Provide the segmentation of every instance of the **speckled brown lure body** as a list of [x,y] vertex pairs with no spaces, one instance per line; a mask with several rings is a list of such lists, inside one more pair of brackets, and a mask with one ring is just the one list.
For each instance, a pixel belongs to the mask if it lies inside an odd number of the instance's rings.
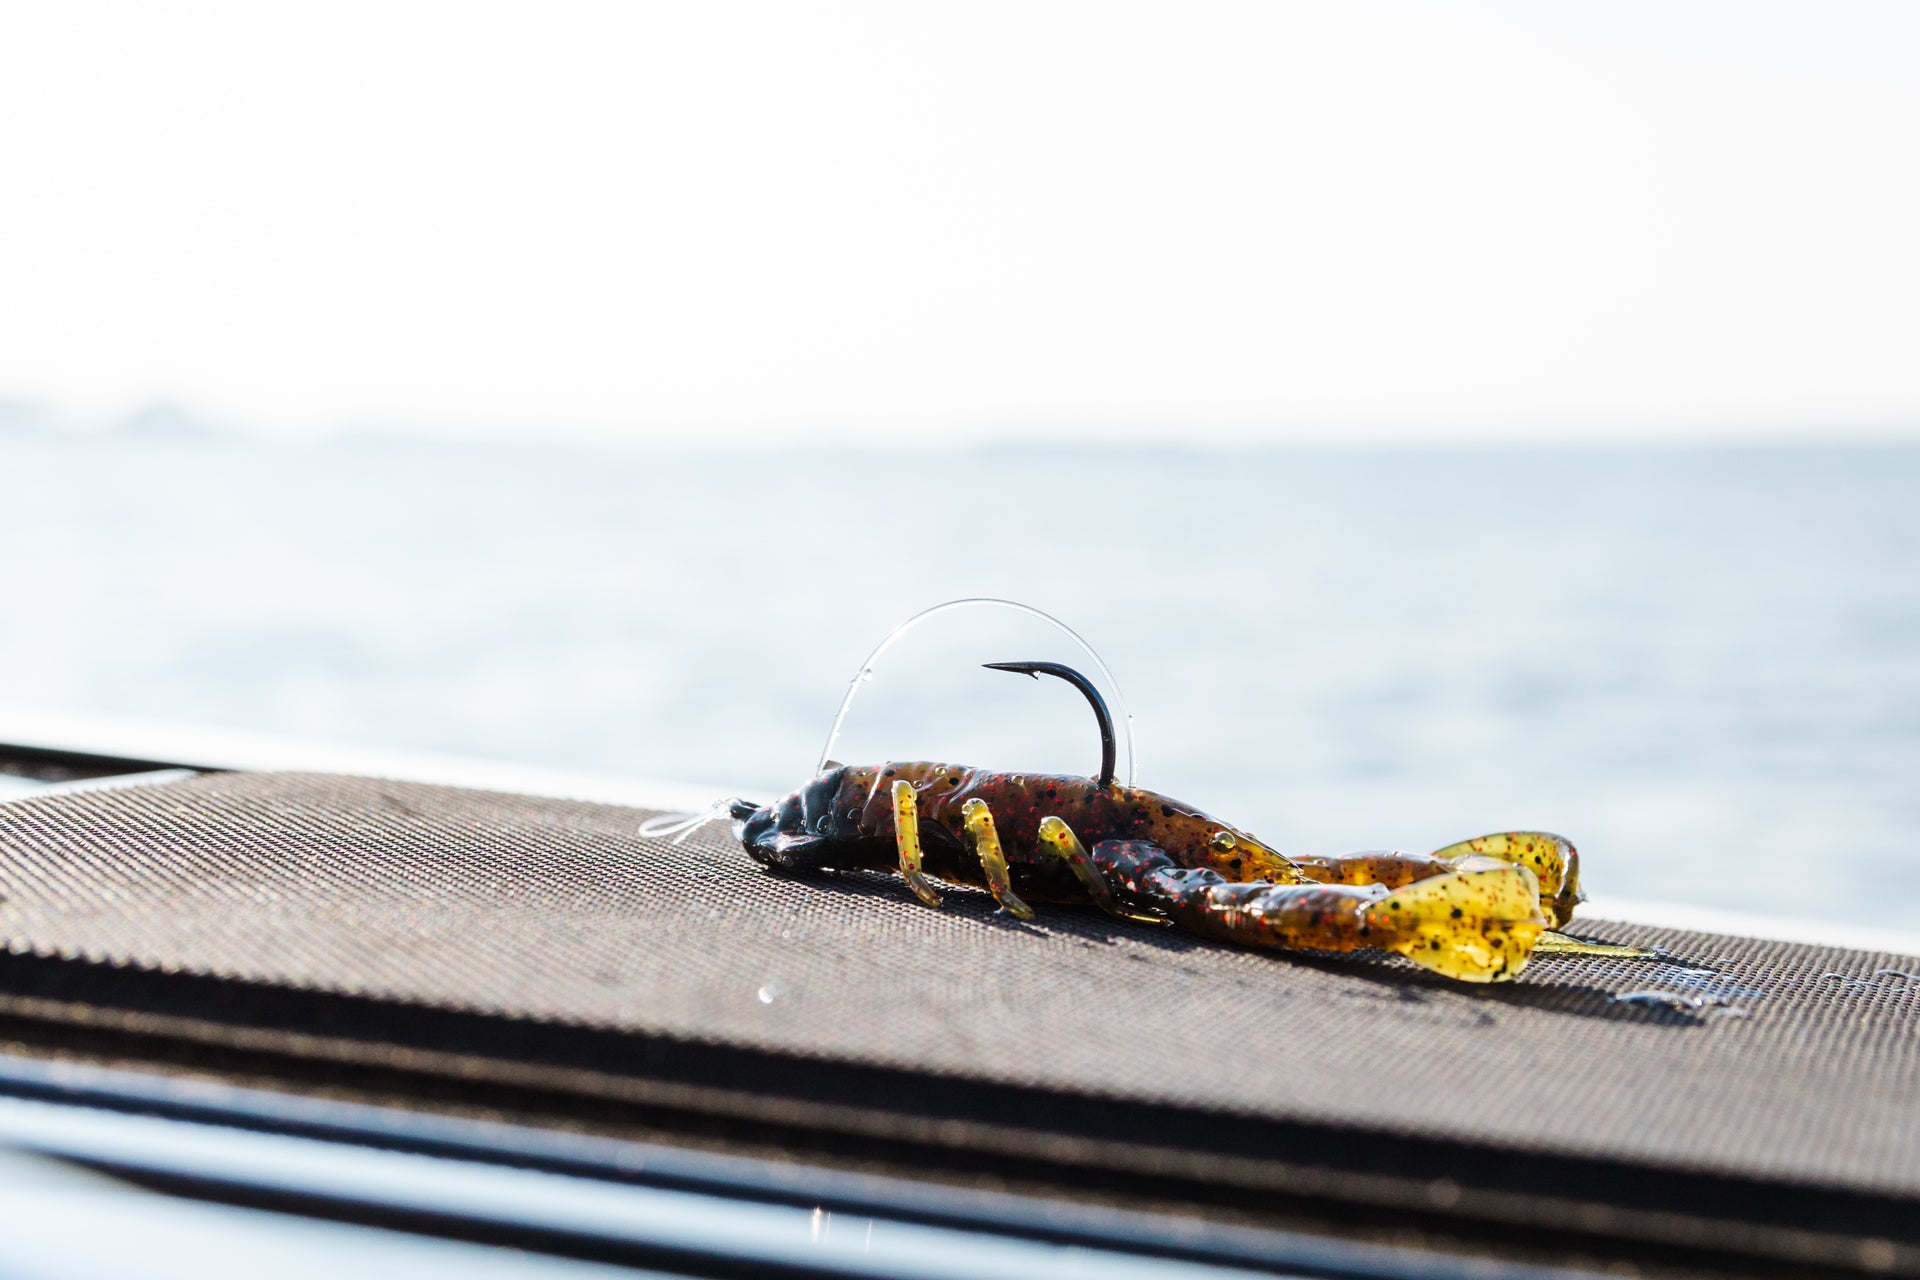
[[842,768],[820,779],[824,783],[838,773],[831,800],[836,840],[851,839],[870,851],[873,861],[857,864],[883,870],[893,865],[895,842],[892,784],[901,779],[914,786],[928,872],[944,880],[985,886],[987,882],[967,840],[963,808],[976,797],[991,808],[1017,892],[1036,901],[1088,903],[1087,892],[1037,838],[1041,818],[1061,816],[1089,847],[1110,839],[1150,841],[1166,851],[1183,867],[1212,869],[1229,879],[1297,881],[1285,860],[1254,839],[1189,806],[1145,790],[1115,785],[1102,788],[1092,779],[1070,775],[1012,774],[930,762]]
[[1191,806],[1147,790],[1071,775],[1005,773],[932,762],[897,762],[878,766],[833,766],[804,787],[768,806],[734,805],[734,831],[752,856],[775,870],[897,869],[923,902],[940,904],[930,879],[987,887],[1010,913],[1031,917],[1029,902],[1096,905],[1121,916],[1162,920],[1240,945],[1343,951],[1374,945],[1394,950],[1439,973],[1469,981],[1499,981],[1517,974],[1545,929],[1564,923],[1578,897],[1577,855],[1568,841],[1544,833],[1518,832],[1483,837],[1430,854],[1376,852],[1293,859]]

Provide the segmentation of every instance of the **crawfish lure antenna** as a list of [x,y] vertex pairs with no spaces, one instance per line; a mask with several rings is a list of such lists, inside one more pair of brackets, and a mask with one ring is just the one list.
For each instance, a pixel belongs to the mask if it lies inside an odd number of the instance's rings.
[[982,664],[988,669],[1024,674],[1036,679],[1042,674],[1052,675],[1074,685],[1088,701],[1098,720],[1102,751],[1100,770],[1097,779],[1098,786],[1103,790],[1113,785],[1116,759],[1116,741],[1112,719],[1101,693],[1091,680],[1077,670],[1064,664],[1047,661],[1014,661]]

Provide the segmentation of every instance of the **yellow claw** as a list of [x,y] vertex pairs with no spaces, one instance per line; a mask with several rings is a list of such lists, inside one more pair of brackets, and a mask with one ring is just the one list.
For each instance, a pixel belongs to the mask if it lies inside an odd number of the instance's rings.
[[1541,911],[1539,881],[1527,867],[1508,865],[1491,869],[1465,871],[1418,881],[1372,904],[1367,913],[1370,940],[1446,977],[1472,982],[1508,981],[1521,972],[1548,922]]
[[1014,893],[1010,881],[1009,869],[999,840],[990,808],[984,800],[976,797],[968,800],[961,808],[963,825],[972,842],[974,851],[980,862],[992,893],[999,905],[1015,917],[1026,920],[1035,918],[1032,909]]
[[922,902],[931,907],[941,907],[941,897],[922,871],[922,851],[920,843],[916,796],[912,784],[904,779],[895,781],[892,790],[892,804],[897,848],[901,875],[911,889]]
[[1430,855],[1464,870],[1474,869],[1471,860],[1478,855],[1529,869],[1537,876],[1541,901],[1550,925],[1557,928],[1566,925],[1584,896],[1580,889],[1578,854],[1571,842],[1550,832],[1516,831],[1491,834],[1452,844]]

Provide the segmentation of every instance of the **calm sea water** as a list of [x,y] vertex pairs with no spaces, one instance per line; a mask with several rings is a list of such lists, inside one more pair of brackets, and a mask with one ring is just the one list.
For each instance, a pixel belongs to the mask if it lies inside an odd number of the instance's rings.
[[[1920,928],[1920,448],[1384,452],[821,452],[712,456],[362,439],[293,447],[241,439],[0,435],[8,590],[0,610],[0,699],[728,785],[754,796],[790,789],[809,773],[849,677],[869,649],[907,614],[954,596],[1009,596],[1054,612],[1095,643],[1124,687],[1139,733],[1139,781],[1221,814],[1284,848],[1433,847],[1482,830],[1546,826],[1577,840],[1595,891]],[[1029,620],[974,611],[918,629],[878,666],[837,756],[936,756],[1010,768],[1092,769],[1092,721],[1071,690],[978,670],[977,660],[1074,655]]]

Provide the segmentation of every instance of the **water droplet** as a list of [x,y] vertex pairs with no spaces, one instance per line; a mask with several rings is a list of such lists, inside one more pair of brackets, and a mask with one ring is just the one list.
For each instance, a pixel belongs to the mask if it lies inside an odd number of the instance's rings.
[[787,989],[785,985],[777,980],[772,980],[758,988],[757,997],[760,1003],[770,1005],[784,998],[787,994]]
[[1231,832],[1221,831],[1213,834],[1209,841],[1209,848],[1216,852],[1229,852],[1237,848],[1237,839]]
[[1757,999],[1763,998],[1768,994],[1765,990],[1740,985],[1732,975],[1710,969],[1687,967],[1664,962],[1647,975],[1650,980],[1666,982],[1671,986],[1686,988],[1722,997]]
[[1690,995],[1676,992],[1647,989],[1616,994],[1610,997],[1613,1002],[1639,1005],[1660,1006],[1689,1011],[1698,1011],[1711,1008],[1727,1007],[1729,1003],[1724,997],[1712,994]]

